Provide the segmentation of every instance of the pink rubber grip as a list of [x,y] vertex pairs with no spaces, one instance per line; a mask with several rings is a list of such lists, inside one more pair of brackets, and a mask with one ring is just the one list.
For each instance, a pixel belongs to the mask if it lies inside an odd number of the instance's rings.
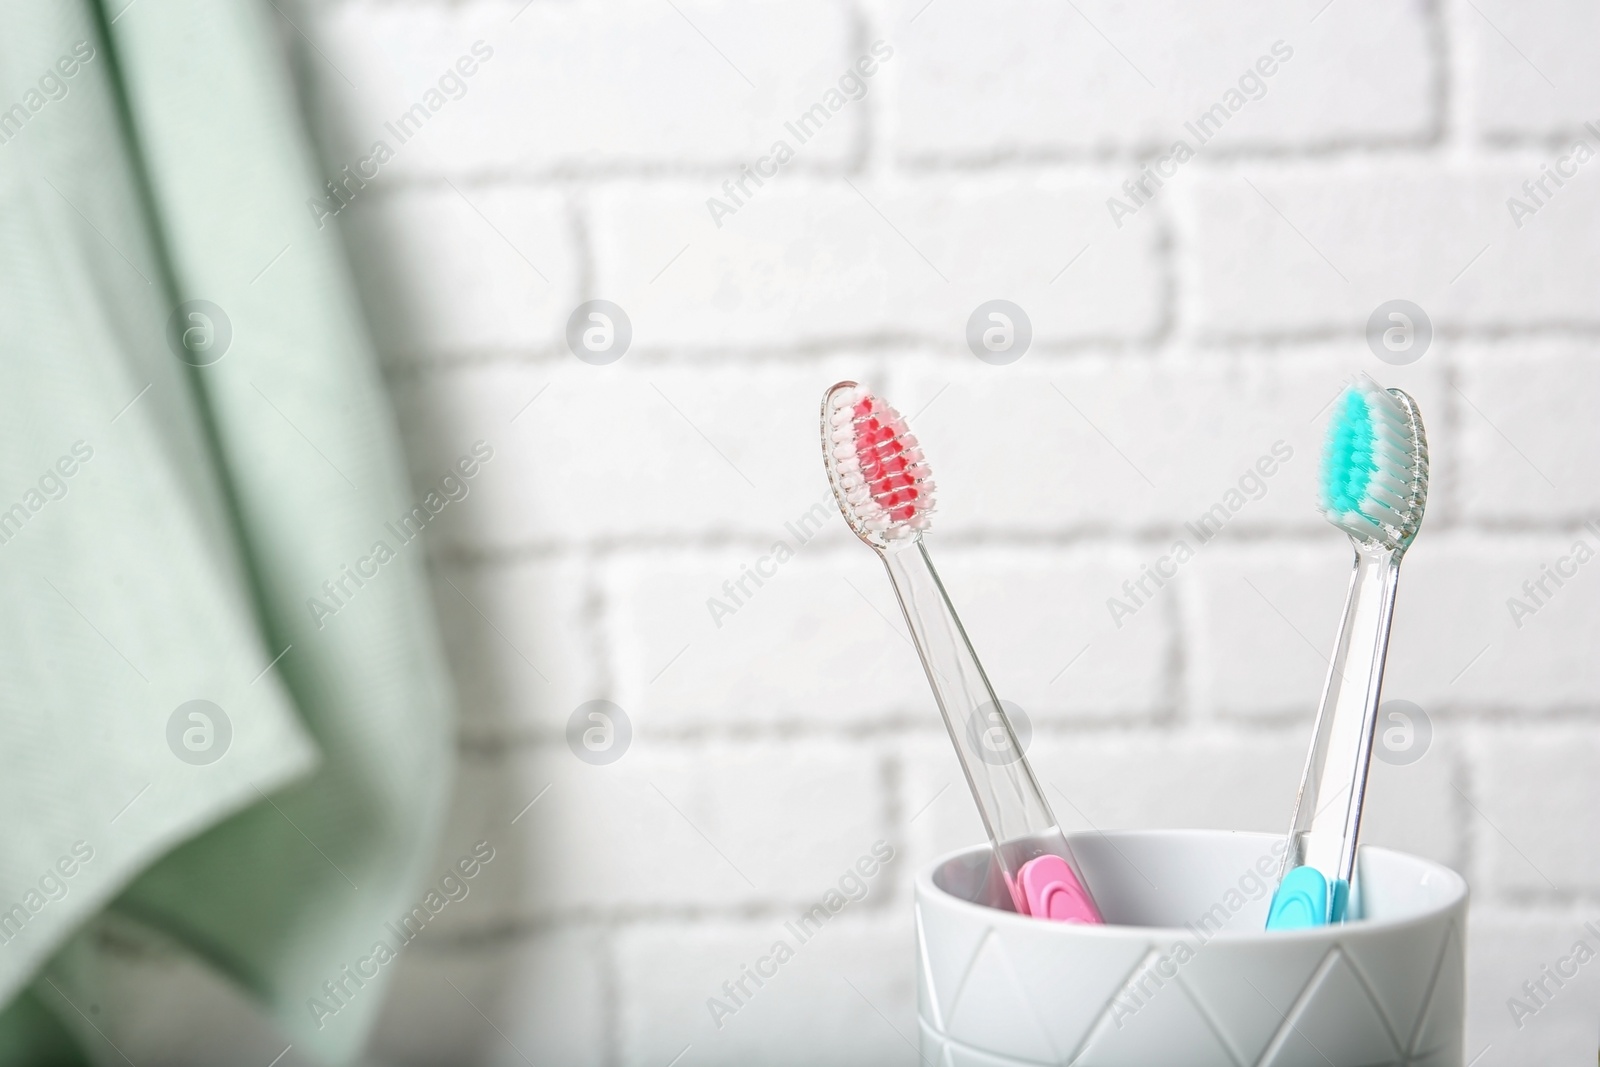
[[1064,859],[1054,855],[1043,855],[1028,861],[1018,872],[1030,915],[1052,921],[1088,924],[1103,924],[1103,920],[1092,899]]

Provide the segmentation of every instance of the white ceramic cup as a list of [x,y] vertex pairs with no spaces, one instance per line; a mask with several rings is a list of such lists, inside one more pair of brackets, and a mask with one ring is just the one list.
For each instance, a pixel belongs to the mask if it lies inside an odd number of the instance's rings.
[[1003,895],[986,845],[949,854],[917,874],[915,889],[922,1063],[931,1067],[1004,1067],[1051,1064],[1085,1067],[1462,1067],[1466,882],[1454,872],[1433,862],[1379,848],[1362,848],[1358,867],[1359,921],[1313,929],[1268,933],[1263,929],[1284,841],[1279,835],[1196,830],[1071,834],[1072,848],[1108,925],[1090,926],[1040,921],[987,905]]

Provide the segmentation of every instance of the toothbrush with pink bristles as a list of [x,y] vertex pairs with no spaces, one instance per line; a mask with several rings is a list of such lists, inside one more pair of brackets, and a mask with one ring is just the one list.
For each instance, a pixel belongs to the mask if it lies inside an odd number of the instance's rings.
[[989,837],[1013,907],[1021,914],[1067,922],[1098,923],[1103,921],[1060,828],[949,599],[923,543],[934,504],[934,485],[923,453],[900,413],[857,383],[846,381],[830,387],[823,399],[821,429],[825,466],[841,511],[852,531],[882,558]]

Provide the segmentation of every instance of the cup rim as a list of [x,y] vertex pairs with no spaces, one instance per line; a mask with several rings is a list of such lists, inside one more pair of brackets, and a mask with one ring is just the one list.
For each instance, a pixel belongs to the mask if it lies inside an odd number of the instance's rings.
[[[1363,919],[1341,924],[1292,930],[1217,931],[1205,941],[1245,942],[1268,938],[1275,941],[1324,940],[1335,933],[1347,936],[1382,935],[1435,923],[1440,916],[1464,905],[1471,891],[1461,874],[1433,860],[1378,846],[1360,845],[1360,852],[1394,856],[1422,864],[1447,882],[1447,898],[1440,905],[1418,914],[1392,919]],[[938,887],[933,875],[947,863],[990,850],[986,842],[945,853],[916,871],[914,890],[915,900],[937,899],[941,907],[950,908],[984,922],[1014,925],[1016,929],[1040,930],[1039,920],[963,899]],[[1050,935],[1099,938],[1194,937],[1194,932],[1186,927],[1044,923]],[[1282,840],[1284,835],[1255,831],[1236,831],[1193,828],[1172,829],[1137,829],[1102,831],[1072,831],[1065,834],[1070,844],[1077,839],[1155,837],[1252,837],[1269,844]]]

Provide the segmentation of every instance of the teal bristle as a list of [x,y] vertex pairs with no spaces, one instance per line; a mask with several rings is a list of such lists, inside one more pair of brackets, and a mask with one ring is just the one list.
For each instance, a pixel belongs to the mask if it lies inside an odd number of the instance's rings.
[[1363,375],[1336,399],[1324,443],[1320,476],[1320,502],[1325,518],[1363,544],[1386,547],[1391,551],[1403,552],[1417,532],[1425,505],[1428,476],[1427,446],[1421,418],[1412,399],[1400,390],[1384,390]]
[[1360,510],[1376,468],[1374,456],[1374,430],[1372,417],[1366,400],[1357,388],[1351,386],[1342,396],[1337,404],[1326,436],[1321,470],[1323,503],[1326,510],[1336,515]]

